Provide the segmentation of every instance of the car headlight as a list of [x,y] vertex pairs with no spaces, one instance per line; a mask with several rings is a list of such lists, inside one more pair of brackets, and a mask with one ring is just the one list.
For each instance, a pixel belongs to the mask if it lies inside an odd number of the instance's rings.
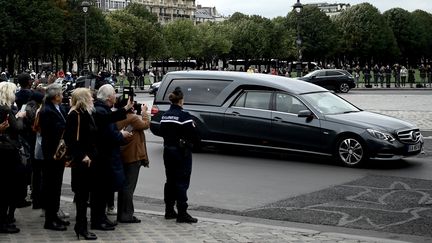
[[391,134],[372,129],[367,129],[368,133],[374,137],[378,139],[385,140],[391,142],[395,141],[395,139]]

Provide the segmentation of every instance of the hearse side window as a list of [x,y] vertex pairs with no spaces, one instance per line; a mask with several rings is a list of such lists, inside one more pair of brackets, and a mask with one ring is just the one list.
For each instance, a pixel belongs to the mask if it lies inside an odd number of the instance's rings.
[[276,96],[276,111],[289,113],[298,114],[299,111],[304,110],[308,110],[308,109],[301,101],[294,97],[288,94],[282,93],[277,93]]
[[244,107],[246,95],[246,93],[243,93],[238,99],[235,103],[234,106],[239,107]]
[[250,91],[246,93],[245,105],[243,106],[247,108],[261,109],[268,110],[269,108],[272,93],[270,92]]
[[327,76],[340,76],[343,75],[339,72],[335,71],[327,71]]
[[184,101],[186,105],[188,103],[193,104],[206,104],[210,105],[214,104],[216,97],[233,81],[221,80],[183,79],[177,79],[172,81],[167,89],[163,100],[169,102],[169,95],[176,87],[180,87],[184,94]]

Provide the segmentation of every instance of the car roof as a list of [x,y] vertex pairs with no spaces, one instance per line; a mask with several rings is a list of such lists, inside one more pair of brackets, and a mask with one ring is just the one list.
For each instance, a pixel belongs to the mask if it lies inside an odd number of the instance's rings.
[[240,83],[238,85],[258,85],[272,88],[286,91],[291,93],[298,94],[316,92],[329,91],[321,87],[301,80],[274,75],[257,73],[238,72],[232,71],[201,71],[194,70],[190,71],[180,71],[170,72],[165,75],[174,76],[170,79],[179,78],[196,78],[209,79],[234,80]]

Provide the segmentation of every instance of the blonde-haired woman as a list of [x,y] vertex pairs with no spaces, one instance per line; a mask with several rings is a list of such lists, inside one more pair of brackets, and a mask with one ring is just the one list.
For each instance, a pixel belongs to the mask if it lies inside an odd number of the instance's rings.
[[2,157],[0,164],[0,193],[3,197],[0,201],[0,233],[18,233],[20,230],[13,224],[15,220],[14,215],[17,201],[19,197],[18,193],[20,190],[21,180],[23,180],[24,171],[20,159],[18,151],[19,143],[18,136],[23,127],[23,122],[22,118],[25,117],[25,112],[14,113],[12,108],[15,101],[16,85],[8,82],[0,82],[0,121],[2,124],[2,128],[0,131],[0,153]]
[[98,238],[94,233],[88,232],[87,221],[87,204],[91,189],[91,167],[97,152],[95,148],[96,126],[92,116],[94,108],[92,94],[90,90],[86,88],[77,88],[72,92],[71,109],[66,120],[66,127],[64,136],[66,144],[70,150],[72,157],[71,168],[72,166],[72,189],[75,194],[76,210],[76,223],[74,229],[79,240],[80,235],[87,240],[95,240]]

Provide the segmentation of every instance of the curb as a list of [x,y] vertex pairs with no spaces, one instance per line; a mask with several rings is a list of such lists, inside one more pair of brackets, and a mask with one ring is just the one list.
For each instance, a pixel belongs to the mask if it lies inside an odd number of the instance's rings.
[[[207,222],[237,226],[252,227],[263,228],[271,230],[281,230],[285,231],[292,232],[292,234],[298,234],[306,236],[314,237],[318,236],[332,238],[338,238],[345,239],[348,241],[372,242],[389,243],[407,243],[407,241],[403,241],[374,237],[364,236],[349,234],[331,232],[327,232],[316,230],[305,229],[303,228],[291,227],[272,225],[258,223],[235,221],[237,220],[229,220],[212,218],[202,217],[197,217],[200,221]],[[135,209],[136,213],[159,216],[164,217],[164,212],[159,211],[147,210]],[[73,202],[73,198],[61,196],[61,200],[71,203]],[[315,240],[318,242],[321,240],[317,239]]]

